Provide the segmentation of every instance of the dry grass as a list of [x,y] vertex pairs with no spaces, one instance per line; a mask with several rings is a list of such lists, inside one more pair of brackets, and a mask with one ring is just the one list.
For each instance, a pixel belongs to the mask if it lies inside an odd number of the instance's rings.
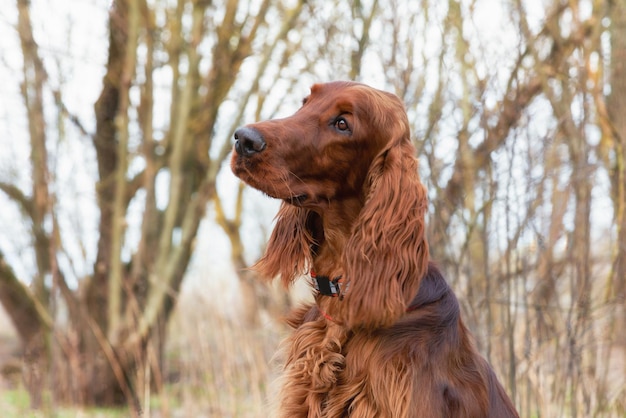
[[168,379],[167,397],[177,406],[171,409],[181,411],[181,416],[254,418],[267,416],[267,386],[274,378],[274,369],[272,360],[278,345],[286,333],[286,329],[278,323],[268,319],[260,326],[243,324],[234,317],[230,318],[217,306],[201,294],[185,295],[171,321],[166,368]]
[[[164,387],[161,393],[149,393],[150,403],[144,405],[144,417],[199,418],[246,418],[267,417],[267,386],[274,378],[274,369],[272,359],[280,342],[288,330],[278,322],[269,318],[262,319],[259,325],[247,325],[238,320],[237,302],[225,301],[224,296],[216,298],[206,291],[187,291],[182,293],[169,325],[164,376]],[[0,417],[5,418],[31,417],[36,418],[52,417],[57,418],[113,418],[130,416],[128,409],[88,409],[56,405],[48,400],[42,410],[31,411],[29,397],[20,380],[19,367],[10,382],[0,380]],[[17,336],[13,333],[1,332],[0,351],[4,348],[11,351],[4,358],[10,358],[19,364]],[[2,327],[6,330],[12,327]]]
[[[276,367],[273,359],[279,344],[288,331],[276,318],[265,317],[260,320],[261,325],[246,325],[240,321],[241,301],[218,290],[226,288],[220,285],[213,289],[206,283],[203,288],[183,291],[170,322],[165,365],[165,384],[160,393],[146,394],[150,401],[144,408],[144,417],[159,418],[231,418],[264,418],[268,416],[268,386],[275,379]],[[564,337],[563,332],[555,332],[548,341],[529,352],[526,358],[523,352],[517,352],[516,378],[518,397],[522,404],[524,417],[547,416],[573,416],[568,412],[569,394],[566,380],[562,378],[567,354],[559,343]],[[603,374],[585,375],[587,391],[596,399],[579,405],[596,405],[596,414],[577,416],[626,417],[623,406],[624,376],[622,363],[601,358],[595,363],[592,357],[606,351],[597,351],[608,340],[603,334],[613,335],[602,320],[595,320],[593,329],[595,345],[582,347],[582,357],[598,367],[606,367],[606,389],[596,377]],[[113,418],[130,416],[128,410],[85,409],[71,408],[48,404],[44,411],[30,411],[28,396],[19,383],[8,386],[0,381],[0,418],[32,417],[79,418]],[[526,347],[523,343],[527,329],[529,341],[537,343],[531,329],[518,325],[521,331],[516,334],[519,351]],[[502,346],[493,343],[492,358],[500,367],[501,378],[506,377],[504,363],[500,358]],[[5,335],[0,341],[0,352],[16,338]],[[615,350],[603,356],[622,361],[624,354]],[[600,319],[606,317],[610,305],[595,313]],[[602,411],[597,405],[602,399],[606,404]],[[14,350],[4,351],[14,356]]]

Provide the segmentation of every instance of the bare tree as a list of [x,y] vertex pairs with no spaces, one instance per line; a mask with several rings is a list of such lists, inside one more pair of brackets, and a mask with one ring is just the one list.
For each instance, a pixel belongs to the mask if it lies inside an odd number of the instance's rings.
[[[619,351],[609,349],[616,327],[607,334],[599,331],[620,301],[619,285],[624,274],[615,274],[625,258],[618,242],[611,250],[611,279],[608,289],[604,280],[605,261],[594,239],[593,198],[602,192],[597,179],[607,173],[611,178],[615,217],[612,231],[620,236],[622,181],[618,181],[622,151],[617,134],[620,91],[623,64],[619,54],[623,10],[604,1],[582,6],[575,2],[552,2],[541,11],[542,19],[531,21],[524,2],[501,3],[511,19],[508,25],[518,28],[517,43],[502,62],[493,59],[481,43],[478,14],[484,2],[447,2],[445,6],[424,1],[415,13],[408,13],[410,6],[402,2],[379,4],[380,14],[372,25],[385,21],[389,41],[371,45],[383,58],[391,50],[386,66],[387,82],[404,99],[415,127],[417,145],[430,190],[432,210],[429,221],[431,251],[436,261],[443,265],[459,294],[480,347],[505,378],[525,417],[567,410],[571,416],[592,416],[618,410],[620,389],[609,394],[605,384]],[[441,45],[436,53],[426,53],[421,46],[431,42]],[[604,132],[598,145],[594,132],[597,126]],[[610,63],[610,77],[603,76],[603,63]],[[610,34],[610,52],[602,40]],[[611,296],[599,300],[598,293]]]
[[[609,32],[610,36],[610,56],[608,72],[609,93],[604,96],[606,90],[602,78],[604,72],[600,70],[595,73],[594,83],[596,93],[599,124],[602,131],[599,153],[610,175],[613,206],[616,229],[616,248],[612,256],[612,266],[605,296],[607,303],[615,307],[610,327],[610,338],[614,339],[615,347],[621,352],[622,364],[622,375],[626,375],[626,338],[618,331],[626,325],[626,159],[626,122],[623,116],[626,111],[626,5],[622,2],[611,2],[608,6],[607,14],[610,20]],[[625,383],[617,393],[618,403],[622,411],[626,409],[624,398],[626,391]],[[606,385],[602,389],[606,390],[609,384],[607,372]],[[606,393],[600,394],[605,399]],[[608,353],[613,352],[609,348]]]
[[[65,361],[66,367],[58,366],[50,387],[57,398],[97,404],[129,403],[138,415],[146,388],[162,382],[162,359],[166,327],[191,257],[199,226],[215,193],[216,176],[231,147],[228,136],[215,135],[222,103],[233,93],[236,101],[260,92],[259,79],[269,71],[267,61],[284,45],[289,29],[297,25],[303,2],[288,7],[269,1],[251,4],[229,0],[220,6],[208,2],[180,0],[174,4],[163,2],[149,3],[144,0],[114,0],[109,13],[108,61],[100,95],[94,106],[96,125],[94,134],[85,132],[81,123],[64,107],[62,91],[53,91],[67,122],[92,139],[98,169],[95,187],[99,214],[97,251],[92,275],[77,289],[71,289],[65,276],[70,272],[59,267],[58,255],[62,249],[54,190],[48,186],[55,181],[47,153],[51,141],[45,136],[52,124],[44,115],[43,91],[48,90],[46,69],[33,36],[29,1],[18,0],[18,29],[24,60],[22,94],[28,116],[31,145],[32,191],[24,191],[9,182],[1,183],[1,190],[22,207],[25,221],[31,223],[38,271],[31,287],[26,289],[3,256],[0,266],[0,299],[15,324],[25,348],[26,376],[34,407],[39,405],[47,382],[51,346],[59,346],[54,362]],[[257,72],[254,84],[237,83],[241,65],[257,50],[268,58],[251,66]],[[155,120],[156,91],[168,87],[170,112],[168,121]],[[69,324],[58,326],[53,308],[59,296],[69,312]],[[128,224],[129,205],[141,206],[142,225]],[[276,32],[268,22],[268,13],[286,18],[283,27]],[[69,386],[59,381],[71,374],[75,385],[68,393],[60,393]],[[128,243],[129,229],[140,236],[136,248]],[[157,187],[158,177],[166,178],[166,186]],[[158,203],[158,194],[165,195],[166,206]],[[215,20],[217,7],[222,14]]]

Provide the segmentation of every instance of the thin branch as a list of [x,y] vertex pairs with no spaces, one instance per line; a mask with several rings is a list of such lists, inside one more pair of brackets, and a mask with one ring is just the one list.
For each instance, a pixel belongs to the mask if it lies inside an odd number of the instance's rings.
[[32,217],[33,204],[31,199],[28,197],[15,185],[3,182],[0,182],[0,190],[4,192],[8,197],[16,202],[22,211],[30,217]]

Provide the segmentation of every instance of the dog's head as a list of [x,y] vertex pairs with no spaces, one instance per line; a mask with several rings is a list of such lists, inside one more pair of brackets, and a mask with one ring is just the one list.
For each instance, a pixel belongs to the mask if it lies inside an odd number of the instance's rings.
[[336,313],[351,326],[388,326],[402,314],[415,294],[427,267],[428,248],[424,235],[424,216],[427,209],[426,191],[420,181],[406,113],[403,104],[397,96],[349,81],[314,85],[300,109],[290,117],[256,123],[239,129],[235,133],[235,148],[231,161],[232,171],[248,184],[283,202],[265,254],[256,267],[261,274],[272,277],[280,274],[285,285],[306,273],[313,261],[316,236],[322,235],[320,219],[330,204],[336,205],[349,199],[362,202],[359,213],[352,219],[336,219],[351,226],[351,232],[341,256],[347,291]]

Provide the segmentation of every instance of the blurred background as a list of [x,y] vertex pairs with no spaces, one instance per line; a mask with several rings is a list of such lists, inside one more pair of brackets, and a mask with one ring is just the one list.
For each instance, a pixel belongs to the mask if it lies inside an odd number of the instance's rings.
[[278,203],[240,184],[227,167],[234,129],[241,124],[293,114],[314,82],[353,79],[397,94],[405,102],[420,162],[420,173],[429,190],[428,235],[432,254],[454,288],[480,351],[490,361],[523,417],[626,417],[626,0],[364,0],[355,2],[288,0],[15,0],[5,2],[0,12],[0,408],[3,417],[265,417],[277,366],[272,356],[288,331],[279,318],[309,295],[301,285],[287,291],[260,281],[247,269],[262,253]]

